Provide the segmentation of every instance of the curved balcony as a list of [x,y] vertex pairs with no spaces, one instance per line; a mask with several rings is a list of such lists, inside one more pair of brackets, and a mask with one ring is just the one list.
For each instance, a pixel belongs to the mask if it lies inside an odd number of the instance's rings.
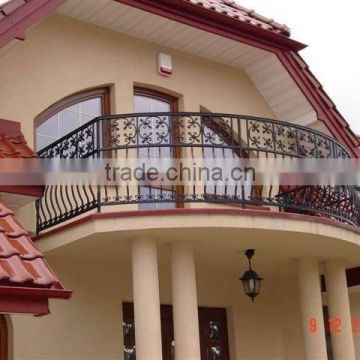
[[[42,158],[68,158],[107,157],[126,158],[130,156],[155,157],[204,156],[208,157],[269,158],[350,158],[348,151],[333,138],[309,128],[280,121],[241,115],[205,113],[185,113],[149,113],[116,115],[96,118],[43,149],[37,154]],[[161,187],[155,188],[138,186],[135,191],[126,185],[106,186],[47,186],[44,197],[37,201],[37,231],[41,231],[68,220],[94,209],[101,211],[104,206],[116,205],[137,204],[141,210],[152,206],[163,208],[182,206],[186,203],[203,202],[225,204],[239,206],[265,206],[277,211],[299,213],[330,219],[360,227],[360,201],[353,186],[307,186],[285,187],[251,185],[250,189],[242,184],[231,188],[213,186],[210,190],[206,183],[201,186]]]

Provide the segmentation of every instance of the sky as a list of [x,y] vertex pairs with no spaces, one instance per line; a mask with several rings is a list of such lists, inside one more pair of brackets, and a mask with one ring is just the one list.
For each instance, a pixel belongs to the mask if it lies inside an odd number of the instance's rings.
[[[341,2],[336,0],[235,0],[241,5],[253,9],[262,15],[272,18],[279,22],[290,26],[293,38],[310,46],[301,51],[301,54],[309,65],[311,69],[351,126],[355,133],[360,134],[360,42],[358,38],[360,34],[359,20],[360,0],[345,0]],[[6,2],[6,0],[0,0],[0,4]]]
[[354,132],[360,135],[360,43],[359,39],[360,33],[359,19],[360,5],[360,0],[345,0],[340,2],[336,0],[237,0],[236,2],[261,14],[274,19],[278,22],[291,27],[291,37],[309,46],[300,52],[310,68],[350,125]]

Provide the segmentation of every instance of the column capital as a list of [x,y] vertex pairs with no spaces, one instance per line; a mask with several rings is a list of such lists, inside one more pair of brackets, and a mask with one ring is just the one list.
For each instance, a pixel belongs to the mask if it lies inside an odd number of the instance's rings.
[[345,259],[341,258],[333,258],[324,260],[323,261],[324,264],[329,263],[336,263],[340,264],[345,265],[346,261]]
[[132,237],[131,236],[130,241],[134,242],[132,241],[152,241],[157,242],[156,237],[149,235],[140,235]]

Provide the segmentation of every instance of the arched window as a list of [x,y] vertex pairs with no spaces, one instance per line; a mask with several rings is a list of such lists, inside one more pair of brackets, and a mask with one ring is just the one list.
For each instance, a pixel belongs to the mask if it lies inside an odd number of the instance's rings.
[[36,149],[38,151],[49,145],[97,116],[106,115],[110,115],[109,88],[98,88],[74,94],[63,99],[52,105],[38,116],[35,121]]
[[7,323],[5,317],[5,316],[0,314],[0,360],[7,360],[8,358],[8,332]]

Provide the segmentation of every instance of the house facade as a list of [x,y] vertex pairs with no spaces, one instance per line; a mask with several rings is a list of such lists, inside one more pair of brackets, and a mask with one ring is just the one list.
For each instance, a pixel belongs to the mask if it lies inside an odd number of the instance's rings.
[[[41,198],[16,202],[5,189],[0,189],[9,206],[66,288],[74,291],[71,300],[51,300],[51,314],[39,317],[11,314],[0,327],[8,345],[4,359],[326,359],[354,359],[360,357],[360,235],[360,200],[354,187],[307,186],[287,187],[249,183],[229,186],[182,181],[175,185],[162,186],[157,184],[80,186],[47,185]],[[359,141],[299,54],[305,46],[291,38],[287,27],[227,0],[85,0],[14,0],[2,5],[0,15],[0,118],[19,122],[28,144],[42,158],[168,159],[231,158],[346,158],[359,156]],[[240,278],[249,267],[244,252],[249,249],[256,250],[250,264],[262,278],[260,293],[253,302],[245,293]]]

